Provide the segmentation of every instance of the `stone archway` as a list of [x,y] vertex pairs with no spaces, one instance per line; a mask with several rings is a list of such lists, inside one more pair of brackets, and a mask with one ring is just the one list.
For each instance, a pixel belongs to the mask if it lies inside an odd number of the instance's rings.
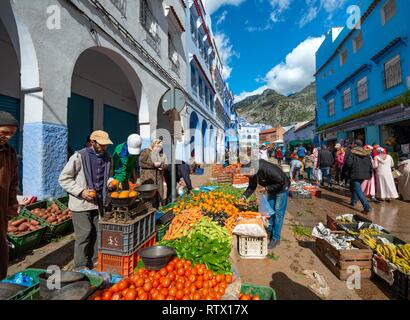
[[[71,91],[67,111],[68,141],[68,150],[72,152],[81,147],[85,140],[86,136],[94,130],[101,129],[107,131],[115,144],[110,149],[111,153],[116,145],[125,142],[129,134],[136,133],[143,135],[140,124],[149,124],[149,116],[147,100],[140,80],[137,74],[125,57],[109,48],[101,47],[91,47],[80,53],[72,69]],[[77,114],[82,114],[81,125],[73,120]],[[148,140],[151,135],[148,131]]]

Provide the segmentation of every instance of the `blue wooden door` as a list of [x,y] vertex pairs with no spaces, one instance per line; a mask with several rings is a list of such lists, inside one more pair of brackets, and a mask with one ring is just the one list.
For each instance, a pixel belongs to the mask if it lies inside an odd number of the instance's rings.
[[113,146],[110,146],[109,151],[112,154],[116,146],[122,143],[127,141],[127,139],[130,134],[139,133],[138,128],[138,119],[137,115],[127,112],[123,111],[119,109],[108,105],[104,105],[104,129],[109,135],[114,144]]
[[86,142],[86,138],[92,133],[93,129],[93,100],[73,93],[68,100],[68,116],[67,120],[68,122],[68,155],[71,156],[75,151],[80,150],[85,146]]

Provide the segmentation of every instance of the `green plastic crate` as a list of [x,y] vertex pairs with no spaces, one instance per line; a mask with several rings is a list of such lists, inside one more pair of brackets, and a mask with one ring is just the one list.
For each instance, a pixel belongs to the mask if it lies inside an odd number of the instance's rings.
[[[47,227],[45,223],[39,221],[42,228],[38,230],[29,232],[27,234],[20,236],[15,236],[10,234],[6,235],[9,240],[15,247],[10,253],[12,257],[18,257],[26,252],[35,248],[39,246],[44,235],[46,231]],[[31,218],[21,215],[11,220],[12,221],[23,218]],[[33,219],[37,221],[39,220]]]
[[[8,300],[36,300],[40,299],[40,292],[39,281],[38,276],[42,273],[48,271],[44,269],[27,269],[22,272],[34,279],[34,285],[18,293]],[[86,275],[91,285],[94,289],[94,291],[99,289],[104,282],[104,278],[96,276]],[[14,275],[11,276],[6,279],[12,279]]]
[[249,294],[252,295],[250,296],[259,295],[260,299],[263,300],[277,300],[276,296],[276,292],[270,287],[263,286],[259,286],[248,284],[242,284],[241,289],[241,293],[244,294]]
[[[73,226],[72,219],[66,220],[58,224],[54,225],[41,218],[38,217],[30,211],[38,208],[43,209],[49,208],[54,201],[42,201],[31,205],[27,206],[23,209],[21,214],[24,216],[46,224],[47,228],[45,235],[45,239],[49,239],[54,238],[71,230]],[[65,210],[68,208],[61,203],[55,202],[60,209],[61,210]]]
[[[34,300],[36,296],[36,293],[39,292],[39,284],[38,275],[46,271],[42,269],[27,269],[23,271],[22,272],[29,276],[33,278],[34,285],[23,290],[14,295],[13,297],[9,298],[9,300]],[[6,280],[11,280],[15,275],[15,274],[6,278]]]
[[157,228],[157,242],[161,241],[165,235],[169,228],[172,222],[172,221],[169,222],[163,225],[159,225]]
[[59,205],[61,204],[62,205],[66,207],[67,208],[68,208],[69,196],[64,196],[66,197],[57,198],[55,201],[56,204]]

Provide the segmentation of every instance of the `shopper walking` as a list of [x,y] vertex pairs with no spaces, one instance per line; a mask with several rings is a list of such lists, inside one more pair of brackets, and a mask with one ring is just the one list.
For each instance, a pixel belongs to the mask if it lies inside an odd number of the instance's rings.
[[305,171],[307,175],[308,182],[311,183],[312,181],[312,177],[313,171],[315,168],[315,158],[312,152],[308,151],[307,155],[305,158]]
[[359,199],[362,204],[364,209],[362,212],[366,214],[370,212],[372,208],[369,204],[367,199],[362,190],[361,186],[363,181],[371,179],[373,169],[371,156],[370,155],[371,151],[364,149],[362,143],[359,139],[356,143],[356,147],[353,148],[351,152],[346,154],[345,165],[350,173],[350,181],[351,201],[351,205],[355,207]]
[[335,148],[336,148],[335,158],[336,166],[336,180],[339,185],[339,186],[343,186],[344,179],[343,174],[343,169],[345,157],[345,149],[340,146],[342,145],[338,144]]
[[[363,181],[362,186],[362,190],[363,192],[367,198],[371,199],[372,202],[378,203],[381,202],[377,200],[376,195],[376,183],[375,174],[376,176],[375,167],[375,161],[371,153],[372,161],[372,175],[370,179],[368,180]],[[371,152],[373,152],[373,147],[368,145],[363,148]]]
[[399,193],[402,197],[404,201],[410,201],[410,159],[406,159],[408,160],[404,160],[399,163],[399,170],[401,174],[398,181],[398,187]]
[[278,162],[278,165],[281,166],[282,164],[283,156],[283,152],[281,147],[277,147],[276,149],[275,156]]
[[326,145],[325,144],[319,152],[318,157],[318,168],[321,170],[322,174],[322,178],[321,185],[323,188],[324,184],[324,180],[327,179],[328,186],[332,191],[332,174],[331,169],[335,161],[331,151],[330,151]]
[[377,155],[374,160],[374,166],[376,170],[376,176],[377,184],[376,182],[377,190],[377,195],[379,199],[388,201],[399,198],[393,176],[392,171],[394,167],[394,162],[392,156],[388,155],[386,149],[379,147],[377,150]]
[[249,186],[243,195],[244,198],[248,198],[256,191],[258,184],[262,187],[260,190],[261,195],[269,205],[270,211],[268,234],[270,241],[268,245],[269,250],[280,244],[281,234],[283,223],[288,201],[288,190],[290,185],[290,181],[289,179],[279,166],[276,165],[264,160],[260,160],[252,163],[248,160],[241,161],[249,171],[241,171],[249,177]]
[[107,147],[112,144],[108,134],[103,131],[96,131],[91,134],[90,138],[92,146],[76,152],[72,155],[60,175],[59,180],[60,185],[69,195],[69,208],[73,213],[73,221],[75,236],[74,261],[74,266],[75,270],[87,268],[94,268],[98,262],[98,245],[97,241],[99,216],[103,216],[105,207],[108,203],[108,193],[111,188],[111,158],[107,151]]
[[0,193],[0,280],[6,279],[9,261],[9,248],[7,238],[8,218],[10,217],[17,216],[18,210],[18,203],[17,199],[18,187],[18,161],[16,153],[12,147],[7,143],[17,131],[18,127],[18,121],[10,114],[6,112],[0,111],[0,180],[1,184]]

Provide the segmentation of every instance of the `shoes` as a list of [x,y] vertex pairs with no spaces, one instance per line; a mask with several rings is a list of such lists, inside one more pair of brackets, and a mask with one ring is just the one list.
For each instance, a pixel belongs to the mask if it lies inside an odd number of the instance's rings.
[[378,199],[374,197],[374,198],[371,199],[371,201],[378,204],[381,203]]
[[371,207],[370,209],[366,209],[361,212],[361,213],[366,215],[372,212],[372,211]]
[[280,240],[271,239],[268,245],[268,249],[270,250],[273,249],[280,244]]

